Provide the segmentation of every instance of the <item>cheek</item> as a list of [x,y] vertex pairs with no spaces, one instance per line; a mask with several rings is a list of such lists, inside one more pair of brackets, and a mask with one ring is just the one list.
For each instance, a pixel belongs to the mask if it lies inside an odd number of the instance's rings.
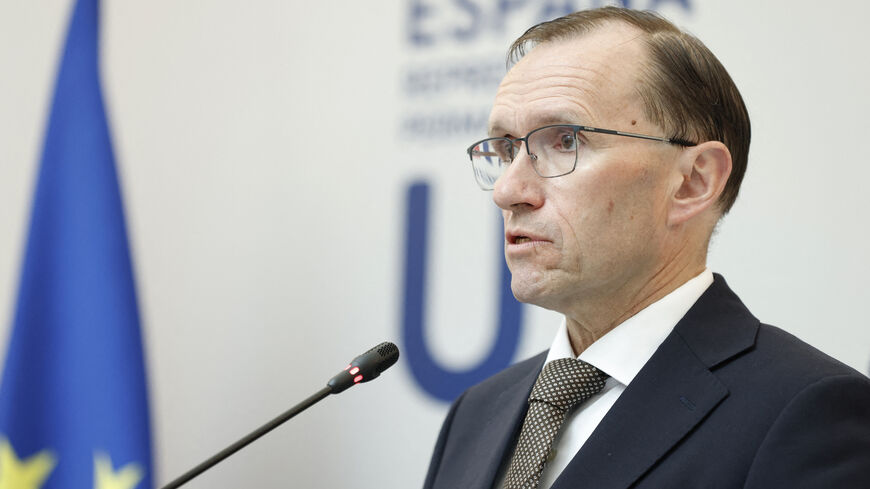
[[665,229],[667,212],[666,183],[653,171],[638,172],[636,179],[623,181],[620,185],[612,188],[613,193],[611,198],[614,203],[609,214],[611,243],[623,254],[644,255],[649,250],[656,248],[661,230]]
[[554,203],[558,213],[565,225],[572,229],[578,234],[584,229],[603,226],[619,216],[626,207],[626,196],[630,196],[636,190],[627,188],[635,178],[622,172],[604,171],[600,168],[588,168],[579,169],[576,180],[570,185],[565,185],[558,189],[558,197]]
[[552,198],[550,202],[555,217],[554,224],[561,241],[559,246],[564,264],[567,268],[576,269],[580,267],[581,255],[588,254],[589,250],[600,249],[600,243],[606,239],[607,231],[611,224],[611,217],[617,210],[618,205],[610,196],[610,189],[605,185],[592,181],[587,181],[584,185],[561,189],[557,198]]
[[558,198],[552,198],[551,202],[558,217],[566,248],[592,248],[606,254],[608,249],[617,248],[649,237],[649,230],[662,214],[661,184],[659,176],[649,168],[613,164],[604,171],[594,171],[590,167],[578,174],[573,186],[563,185],[559,187]]

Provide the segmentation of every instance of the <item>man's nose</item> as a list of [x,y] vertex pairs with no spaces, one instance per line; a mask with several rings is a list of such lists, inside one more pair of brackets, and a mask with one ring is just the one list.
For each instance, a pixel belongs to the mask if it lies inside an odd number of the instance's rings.
[[523,148],[518,151],[513,161],[495,183],[493,191],[493,201],[504,210],[516,210],[523,207],[536,208],[543,204],[543,179],[535,171],[533,165],[533,158]]

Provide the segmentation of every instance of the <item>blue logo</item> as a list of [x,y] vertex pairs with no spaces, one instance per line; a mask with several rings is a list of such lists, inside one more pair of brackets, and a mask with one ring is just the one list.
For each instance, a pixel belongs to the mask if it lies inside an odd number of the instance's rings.
[[509,21],[516,17],[537,19],[534,23],[542,22],[566,15],[579,10],[599,7],[608,4],[629,8],[648,10],[658,10],[663,4],[676,4],[687,12],[691,11],[690,0],[649,0],[645,1],[627,0],[607,1],[597,0],[424,0],[408,0],[407,43],[416,48],[428,48],[444,42],[454,42],[462,44],[474,43],[483,35],[502,36]]
[[[450,369],[438,363],[432,354],[432,350],[426,340],[425,330],[426,282],[427,274],[426,265],[429,223],[430,185],[424,182],[416,182],[409,186],[407,197],[408,203],[406,218],[406,240],[403,289],[404,295],[402,318],[402,340],[404,353],[415,381],[426,393],[442,401],[451,402],[466,389],[507,367],[513,360],[518,348],[523,309],[521,304],[514,298],[510,286],[511,276],[506,264],[501,258],[500,275],[498,283],[499,305],[499,317],[495,320],[498,330],[496,338],[489,351],[475,366],[465,370]],[[500,257],[503,237],[499,235],[498,240]]]

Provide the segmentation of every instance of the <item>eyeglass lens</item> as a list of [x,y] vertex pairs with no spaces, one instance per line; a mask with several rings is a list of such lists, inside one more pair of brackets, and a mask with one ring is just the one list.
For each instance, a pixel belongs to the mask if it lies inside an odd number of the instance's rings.
[[[577,131],[574,126],[549,126],[533,131],[526,138],[532,166],[538,175],[545,178],[559,176],[572,172],[576,164],[578,152]],[[476,179],[481,188],[488,190],[493,188],[496,180],[500,177],[518,154],[522,141],[505,138],[491,138],[479,142],[471,149],[470,154]]]

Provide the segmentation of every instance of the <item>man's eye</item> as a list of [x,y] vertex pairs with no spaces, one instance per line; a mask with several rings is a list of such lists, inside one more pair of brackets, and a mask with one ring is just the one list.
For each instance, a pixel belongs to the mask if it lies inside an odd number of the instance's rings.
[[505,140],[499,140],[494,143],[494,147],[496,152],[499,156],[501,160],[508,162],[512,161],[513,157],[513,150],[514,150],[512,142]]
[[562,133],[559,137],[557,143],[557,149],[563,151],[572,151],[576,150],[576,145],[577,143],[576,136],[573,132],[571,133]]

